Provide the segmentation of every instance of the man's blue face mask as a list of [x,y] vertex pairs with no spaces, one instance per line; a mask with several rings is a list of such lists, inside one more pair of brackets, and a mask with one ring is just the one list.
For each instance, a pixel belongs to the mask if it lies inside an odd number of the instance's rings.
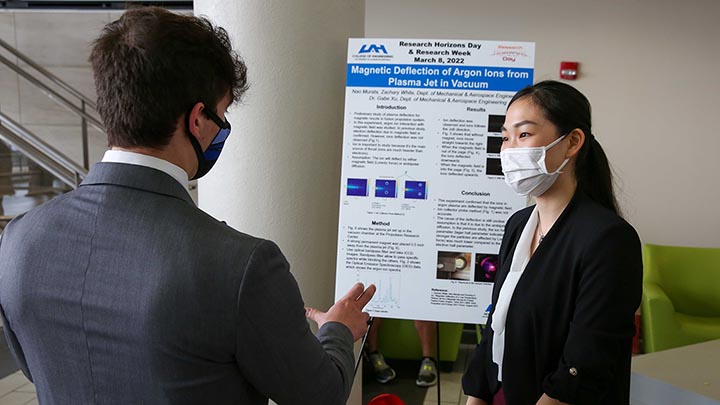
[[187,130],[198,160],[198,169],[192,180],[200,178],[209,172],[219,157],[224,146],[226,140],[230,134],[231,130],[231,126],[228,121],[224,121],[208,108],[204,108],[203,113],[215,123],[218,125],[219,129],[217,134],[208,147],[204,152],[196,138]]

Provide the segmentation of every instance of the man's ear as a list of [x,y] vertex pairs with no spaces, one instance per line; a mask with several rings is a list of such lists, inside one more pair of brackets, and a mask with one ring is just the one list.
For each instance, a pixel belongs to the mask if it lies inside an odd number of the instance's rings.
[[577,155],[585,142],[588,141],[584,133],[581,129],[577,128],[568,133],[567,137],[569,141],[569,147],[566,153],[566,158],[571,158]]
[[200,102],[197,102],[190,111],[187,117],[187,121],[188,129],[193,136],[200,141],[202,133],[200,129],[203,122],[201,115],[204,108],[205,108],[204,103]]

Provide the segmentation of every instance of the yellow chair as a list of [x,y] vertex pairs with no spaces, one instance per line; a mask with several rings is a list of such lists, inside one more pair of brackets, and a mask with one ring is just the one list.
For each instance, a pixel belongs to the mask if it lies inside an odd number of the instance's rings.
[[641,312],[645,352],[649,353],[716,339],[720,339],[720,248],[694,248],[646,244],[643,248],[644,279]]
[[[378,345],[379,349],[385,357],[394,359],[417,360],[422,359],[422,349],[420,343],[419,338],[412,320],[406,320],[390,319],[384,318],[379,332],[378,341]],[[444,361],[453,362],[457,359],[460,342],[462,337],[463,323],[449,323],[441,322],[439,327],[440,337],[440,346],[439,361]]]

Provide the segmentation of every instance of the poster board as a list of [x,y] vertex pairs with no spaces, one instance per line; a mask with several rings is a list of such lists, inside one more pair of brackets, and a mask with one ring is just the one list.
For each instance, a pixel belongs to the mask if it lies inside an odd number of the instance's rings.
[[366,309],[376,317],[474,323],[486,323],[499,250],[506,221],[512,213],[525,206],[526,199],[517,195],[505,184],[500,165],[501,129],[507,104],[515,92],[533,83],[534,65],[534,43],[465,40],[379,39],[349,39],[344,124],[336,292],[337,300],[356,282],[373,283],[379,288]]

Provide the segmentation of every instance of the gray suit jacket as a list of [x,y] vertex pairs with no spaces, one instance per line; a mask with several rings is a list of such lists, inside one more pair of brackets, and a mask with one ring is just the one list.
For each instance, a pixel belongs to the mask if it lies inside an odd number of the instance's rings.
[[14,220],[5,230],[0,245],[0,308],[9,345],[23,372],[35,383],[41,404],[266,404],[269,397],[280,404],[344,404],[353,381],[352,335],[346,326],[329,322],[314,337],[305,319],[303,301],[286,259],[274,243],[242,234],[199,210],[181,185],[165,173],[146,167],[114,163],[97,163],[78,190],[62,195]]

